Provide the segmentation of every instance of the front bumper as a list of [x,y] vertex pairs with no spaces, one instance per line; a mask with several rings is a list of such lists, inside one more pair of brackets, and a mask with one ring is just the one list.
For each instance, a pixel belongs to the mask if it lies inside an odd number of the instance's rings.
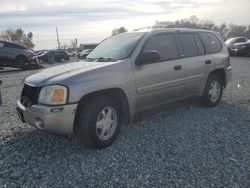
[[17,105],[17,112],[22,122],[27,123],[36,128],[42,130],[55,133],[58,134],[73,134],[73,127],[77,104],[73,104],[60,106],[56,106],[36,105],[32,105],[31,107],[27,108],[21,104],[20,98],[19,100],[18,98]]

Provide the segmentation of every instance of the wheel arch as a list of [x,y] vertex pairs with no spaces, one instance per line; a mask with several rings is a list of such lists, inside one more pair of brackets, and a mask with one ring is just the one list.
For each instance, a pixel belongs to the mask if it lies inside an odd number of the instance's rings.
[[226,74],[224,69],[222,68],[218,68],[220,69],[216,69],[209,73],[209,74],[207,78],[208,81],[208,79],[211,75],[215,75],[219,76],[222,80],[223,88],[227,87],[226,86]]
[[18,58],[23,58],[27,60],[27,57],[26,56],[22,54],[18,54],[15,58],[15,60],[16,62]]
[[81,98],[76,110],[76,113],[74,123],[74,129],[76,128],[80,112],[80,111],[88,102],[89,101],[96,97],[101,96],[105,96],[109,97],[113,99],[117,102],[120,107],[120,108],[122,115],[123,116],[128,117],[130,113],[129,110],[129,104],[127,96],[125,92],[120,88],[108,88],[110,89],[105,89],[92,92],[85,95]]

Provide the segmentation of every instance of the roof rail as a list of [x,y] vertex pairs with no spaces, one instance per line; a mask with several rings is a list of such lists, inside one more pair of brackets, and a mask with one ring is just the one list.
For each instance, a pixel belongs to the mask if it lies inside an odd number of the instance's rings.
[[134,31],[138,31],[147,29],[150,30],[154,28],[154,26],[147,26],[145,27],[139,28],[132,30]]

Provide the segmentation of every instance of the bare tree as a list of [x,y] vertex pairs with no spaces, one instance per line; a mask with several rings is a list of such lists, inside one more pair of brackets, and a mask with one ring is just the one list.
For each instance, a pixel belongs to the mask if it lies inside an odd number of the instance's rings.
[[20,28],[16,28],[18,29],[9,29],[1,33],[0,36],[1,39],[6,41],[11,42],[17,43],[23,45],[28,48],[30,49],[34,48],[35,45],[34,44],[32,41],[33,37],[33,33],[31,32],[27,33],[29,34],[25,34],[25,32]]

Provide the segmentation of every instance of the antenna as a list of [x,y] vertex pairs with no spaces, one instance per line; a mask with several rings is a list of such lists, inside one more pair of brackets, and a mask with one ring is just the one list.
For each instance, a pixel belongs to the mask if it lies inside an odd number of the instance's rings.
[[58,28],[56,26],[56,33],[57,37],[58,49],[60,49],[60,44],[58,32]]

